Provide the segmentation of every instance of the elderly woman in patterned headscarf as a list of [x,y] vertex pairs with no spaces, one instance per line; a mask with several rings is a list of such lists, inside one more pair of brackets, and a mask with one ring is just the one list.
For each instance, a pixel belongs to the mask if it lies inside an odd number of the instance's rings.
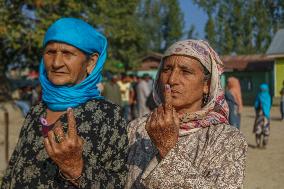
[[238,129],[231,127],[228,123],[228,110],[223,91],[220,85],[220,76],[222,72],[222,63],[215,51],[211,48],[207,42],[200,40],[186,40],[177,42],[168,48],[162,58],[155,84],[154,98],[158,106],[152,113],[137,119],[130,123],[128,136],[130,141],[130,151],[128,159],[129,169],[126,188],[217,188],[241,188],[243,184],[247,144],[243,136]]
[[44,101],[33,107],[26,118],[20,134],[18,143],[12,156],[2,182],[1,188],[47,188],[52,189],[75,188],[122,188],[126,178],[127,168],[125,164],[127,153],[127,145],[126,122],[122,117],[118,106],[103,99],[96,85],[101,81],[101,72],[106,59],[107,39],[90,25],[80,19],[70,18],[62,18],[53,23],[46,32],[43,44],[44,51],[40,66],[40,79]]

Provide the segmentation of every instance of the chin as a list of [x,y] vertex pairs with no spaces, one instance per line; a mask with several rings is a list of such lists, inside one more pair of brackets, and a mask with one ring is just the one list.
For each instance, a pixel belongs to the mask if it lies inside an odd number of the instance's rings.
[[178,101],[179,100],[173,100],[172,104],[175,109],[178,110],[183,108],[186,104],[183,103]]
[[54,80],[50,80],[51,83],[55,85],[60,86],[68,85],[70,83],[68,81],[62,80],[56,80],[52,79]]
[[203,107],[201,107],[201,102],[197,101],[192,102],[188,101],[184,102],[183,100],[182,102],[177,100],[178,101],[173,101],[173,106],[177,112],[181,110],[186,110],[192,112],[194,112],[199,110]]

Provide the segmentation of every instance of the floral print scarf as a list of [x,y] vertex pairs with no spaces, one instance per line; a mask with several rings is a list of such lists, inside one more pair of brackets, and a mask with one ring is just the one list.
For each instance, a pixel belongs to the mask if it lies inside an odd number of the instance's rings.
[[163,66],[163,60],[167,57],[173,55],[181,55],[190,56],[198,59],[201,64],[209,71],[211,75],[209,96],[206,104],[202,108],[202,109],[193,113],[187,113],[179,115],[180,123],[180,136],[186,135],[191,132],[192,129],[206,127],[220,124],[224,123],[228,124],[228,106],[225,100],[223,88],[221,86],[220,77],[223,71],[223,64],[216,52],[210,46],[206,41],[200,40],[193,40],[189,39],[191,40],[186,40],[177,42],[168,48],[164,54],[158,70],[158,72],[154,84],[153,97],[157,105],[160,105],[162,102],[162,96],[159,81],[160,74]]

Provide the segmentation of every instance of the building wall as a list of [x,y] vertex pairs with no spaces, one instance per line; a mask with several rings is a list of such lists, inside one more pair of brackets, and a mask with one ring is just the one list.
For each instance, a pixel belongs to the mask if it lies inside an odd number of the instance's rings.
[[255,98],[259,90],[259,88],[260,84],[265,83],[269,84],[271,96],[273,97],[274,93],[274,79],[273,72],[272,70],[270,71],[257,71],[259,72],[243,71],[226,72],[224,73],[225,79],[226,81],[228,77],[233,76],[239,79],[241,86],[242,93],[242,97],[244,105],[253,105],[254,103]]
[[275,95],[276,97],[280,97],[280,94],[279,93],[282,87],[282,84],[284,80],[284,58],[278,58],[280,59],[276,59],[275,64],[275,81],[276,79],[275,84]]

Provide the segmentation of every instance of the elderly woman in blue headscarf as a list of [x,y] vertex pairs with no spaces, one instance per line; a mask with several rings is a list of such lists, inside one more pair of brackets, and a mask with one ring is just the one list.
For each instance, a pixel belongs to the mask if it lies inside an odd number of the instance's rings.
[[269,93],[269,86],[265,83],[264,83],[260,85],[260,90],[256,98],[254,107],[255,107],[256,116],[254,128],[254,132],[256,137],[256,143],[258,148],[260,147],[262,142],[263,149],[264,148],[266,148],[266,144],[267,145],[270,132],[270,119],[271,101],[271,97]]
[[103,99],[97,87],[101,79],[101,72],[107,56],[107,39],[90,25],[80,19],[68,18],[62,18],[53,23],[46,32],[43,44],[44,51],[40,66],[40,80],[43,92],[42,102],[32,108],[26,117],[24,124],[20,133],[19,140],[11,158],[0,188],[47,188],[51,189],[58,188],[122,188],[124,184],[127,170],[125,163],[127,152],[127,144],[126,123],[118,106]]

